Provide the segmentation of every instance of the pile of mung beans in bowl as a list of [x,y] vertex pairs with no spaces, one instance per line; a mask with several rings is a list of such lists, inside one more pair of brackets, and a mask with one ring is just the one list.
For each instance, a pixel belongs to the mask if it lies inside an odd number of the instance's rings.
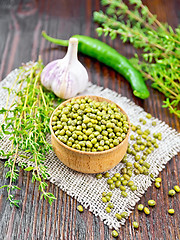
[[60,160],[62,162],[67,166],[77,171],[85,173],[98,173],[106,171],[117,165],[123,158],[126,153],[128,146],[128,139],[130,132],[130,122],[126,113],[115,103],[107,99],[96,96],[80,96],[68,100],[62,103],[56,108],[51,117],[50,124],[52,146],[55,153]]

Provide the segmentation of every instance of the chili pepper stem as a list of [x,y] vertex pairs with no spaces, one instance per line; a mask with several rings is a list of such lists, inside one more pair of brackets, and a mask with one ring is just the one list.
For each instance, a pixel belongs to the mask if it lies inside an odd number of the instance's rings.
[[63,46],[68,46],[69,42],[68,40],[64,40],[53,38],[47,35],[45,31],[42,31],[42,36],[47,40],[55,44],[57,44]]

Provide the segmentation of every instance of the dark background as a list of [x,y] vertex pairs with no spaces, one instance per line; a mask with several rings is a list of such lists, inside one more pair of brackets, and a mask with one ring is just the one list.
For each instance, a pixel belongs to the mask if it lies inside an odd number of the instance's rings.
[[[92,21],[92,12],[100,9],[100,0],[41,0],[37,1],[17,0],[0,0],[0,80],[3,80],[10,71],[24,63],[31,60],[36,60],[41,54],[44,64],[61,57],[65,56],[66,48],[56,46],[48,42],[41,37],[41,31],[44,30],[52,36],[64,39],[66,39],[75,34],[81,34],[93,37],[97,37],[95,30],[97,25]],[[111,235],[111,231],[106,225],[86,209],[82,215],[76,210],[77,202],[53,184],[48,183],[48,189],[53,192],[57,199],[51,207],[45,200],[40,201],[40,196],[37,183],[31,184],[31,173],[26,173],[21,170],[18,185],[22,190],[17,192],[17,198],[22,200],[21,208],[10,207],[6,200],[7,196],[5,190],[0,190],[0,240],[10,239],[59,239],[66,240],[71,239],[86,240],[112,239]],[[151,186],[141,200],[145,205],[149,199],[153,199],[157,202],[157,206],[152,210],[150,215],[141,214],[137,211],[137,207],[126,222],[120,229],[119,239],[136,239],[140,240],[153,239],[159,240],[170,239],[180,239],[180,219],[179,215],[180,209],[180,193],[173,198],[168,197],[168,190],[180,182],[180,154],[170,161],[160,175],[163,182],[161,188],[157,190],[154,186]],[[180,127],[178,118],[170,114],[167,109],[163,109],[161,106],[164,99],[163,95],[150,87],[150,83],[148,80],[148,87],[150,91],[150,97],[143,101],[133,96],[131,89],[127,81],[113,70],[91,58],[79,54],[79,59],[88,70],[90,81],[98,85],[112,89],[132,100],[154,116],[164,121],[172,127],[179,131]],[[180,2],[177,0],[143,0],[143,3],[147,5],[153,13],[157,15],[160,21],[167,22],[174,27],[178,26],[180,15]],[[113,42],[108,38],[101,37],[101,39],[115,48],[122,54],[128,58],[132,57],[135,51],[133,47],[128,44],[122,44],[118,38]],[[4,177],[8,169],[4,169],[4,162],[0,160],[0,187],[8,182]],[[132,221],[137,220],[140,224],[140,228],[136,231],[132,226]],[[176,213],[171,217],[167,212],[167,208],[174,208]]]

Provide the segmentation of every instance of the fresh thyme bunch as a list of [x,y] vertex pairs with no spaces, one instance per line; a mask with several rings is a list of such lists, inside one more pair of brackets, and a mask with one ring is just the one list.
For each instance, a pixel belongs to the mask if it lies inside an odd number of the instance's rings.
[[[94,12],[94,21],[95,21],[102,25],[96,29],[100,37],[104,33],[105,36],[109,35],[111,39],[115,39],[119,35],[122,41],[125,42],[129,41],[136,48],[142,48],[143,50],[142,58],[135,54],[135,58],[131,59],[132,64],[143,74],[146,79],[152,79],[152,87],[157,89],[165,95],[166,99],[162,107],[167,107],[171,113],[173,113],[180,117],[180,111],[178,107],[180,100],[180,25],[174,30],[167,24],[163,24],[158,21],[155,15],[150,12],[147,6],[143,5],[141,0],[130,0],[128,5],[121,0],[101,0],[102,5],[106,7],[105,13],[101,12]],[[139,60],[143,58],[143,61]]]
[[[8,193],[8,199],[11,205],[19,206],[20,200],[15,199],[14,190],[19,189],[15,183],[19,176],[19,171],[16,165],[18,158],[28,158],[29,163],[33,162],[32,166],[27,166],[27,164],[18,164],[26,171],[32,171],[32,182],[37,181],[39,182],[39,189],[42,193],[41,198],[43,197],[48,200],[50,204],[52,203],[55,198],[53,194],[46,191],[47,184],[45,180],[49,177],[46,167],[43,165],[46,156],[51,148],[51,146],[46,139],[48,133],[50,133],[49,124],[50,116],[54,108],[54,103],[61,103],[53,93],[44,90],[40,82],[40,77],[43,67],[41,60],[36,63],[34,63],[29,66],[22,66],[20,72],[11,88],[7,88],[8,92],[8,95],[6,107],[0,110],[0,114],[4,114],[3,120],[0,126],[0,138],[8,137],[11,142],[11,149],[7,154],[0,148],[0,153],[1,157],[7,157],[7,160],[4,166],[10,168],[5,177],[10,179],[9,184],[1,187],[2,188],[6,188]],[[10,97],[11,93],[14,96],[12,102],[10,102]],[[15,86],[19,86],[16,91]]]

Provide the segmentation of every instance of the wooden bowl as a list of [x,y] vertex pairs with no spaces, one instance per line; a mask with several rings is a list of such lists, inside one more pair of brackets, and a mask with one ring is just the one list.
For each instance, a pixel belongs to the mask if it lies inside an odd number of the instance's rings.
[[[123,158],[126,153],[128,145],[128,139],[130,132],[130,122],[128,117],[124,110],[122,109],[116,104],[119,109],[120,109],[122,113],[126,115],[128,120],[129,125],[129,129],[125,139],[118,145],[116,147],[100,152],[88,152],[77,150],[66,145],[62,142],[56,137],[52,128],[52,119],[54,114],[58,109],[59,107],[56,108],[52,115],[50,120],[51,140],[53,148],[54,151],[60,161],[70,168],[79,172],[86,173],[98,173],[106,171],[112,168],[118,164]],[[104,101],[115,104],[115,103],[110,100],[101,97],[95,96],[78,96],[80,97],[75,97],[75,99],[80,99],[86,97],[88,97],[94,100],[99,101]],[[72,100],[70,99],[60,104],[65,105]]]

